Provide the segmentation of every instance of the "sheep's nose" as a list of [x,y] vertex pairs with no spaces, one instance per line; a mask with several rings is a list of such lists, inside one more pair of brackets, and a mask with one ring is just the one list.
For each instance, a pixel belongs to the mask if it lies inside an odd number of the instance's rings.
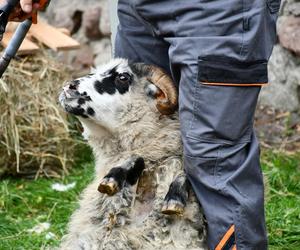
[[63,87],[63,90],[67,98],[76,98],[80,95],[78,91],[79,82],[78,80],[74,80],[69,82]]
[[75,80],[70,82],[68,88],[69,86],[69,89],[73,90],[77,90],[79,83],[79,82]]

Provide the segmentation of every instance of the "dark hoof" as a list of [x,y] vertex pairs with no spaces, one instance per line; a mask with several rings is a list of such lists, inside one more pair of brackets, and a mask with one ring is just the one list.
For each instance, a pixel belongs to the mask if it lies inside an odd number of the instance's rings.
[[107,194],[107,195],[111,196],[115,194],[119,191],[118,183],[112,178],[104,178],[98,187],[98,191],[101,193]]
[[165,201],[161,210],[161,213],[168,215],[181,215],[183,214],[185,205],[180,202],[181,201],[173,200],[168,200],[170,201]]
[[188,182],[184,173],[180,173],[171,184],[168,191],[167,195],[165,197],[161,211],[163,214],[172,215],[181,215],[185,212],[184,211],[188,198],[188,189],[189,187]]

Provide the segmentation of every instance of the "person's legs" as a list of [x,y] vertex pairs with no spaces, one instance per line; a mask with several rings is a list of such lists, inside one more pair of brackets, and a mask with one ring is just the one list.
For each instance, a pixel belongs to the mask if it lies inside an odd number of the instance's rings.
[[131,1],[125,0],[119,0],[118,5],[118,13],[119,23],[116,37],[115,46],[115,53],[114,57],[125,58],[132,62],[141,62],[156,65],[164,68],[169,74],[170,72],[169,59],[168,54],[169,44],[161,39],[153,36],[152,32],[151,27],[144,22],[137,14],[130,4]]
[[203,208],[208,224],[208,249],[267,249],[267,240],[264,215],[263,181],[259,161],[259,146],[253,130],[253,118],[260,86],[267,82],[267,61],[271,53],[275,38],[275,22],[280,0],[229,0],[195,0],[174,2],[170,0],[159,1],[135,0],[133,8],[141,19],[132,18],[127,1],[120,1],[119,8],[120,27],[117,39],[116,56],[128,58],[133,61],[138,61],[155,64],[168,70],[170,58],[172,76],[176,81],[180,81],[179,92],[179,110],[184,148],[186,173]]
[[[181,74],[179,107],[185,158],[185,167],[187,175],[202,206],[208,223],[208,243],[209,249],[252,249],[262,250],[267,249],[267,237],[265,225],[264,206],[264,185],[259,160],[259,146],[253,128],[253,119],[258,96],[261,85],[267,83],[267,61],[271,53],[275,37],[275,24],[276,14],[270,11],[265,2],[260,0],[248,1],[231,0],[209,1],[199,0],[199,10],[186,12],[177,18],[178,25],[176,37],[165,39],[171,43],[170,52],[170,62],[177,64],[182,61]],[[182,26],[184,31],[179,31]]]
[[[260,87],[236,87],[210,86],[202,85],[194,79],[190,79],[189,75],[194,75],[196,68],[190,66],[182,72],[182,80],[180,84],[180,116],[184,146],[185,165],[186,173],[203,208],[208,224],[208,243],[209,249],[231,249],[236,245],[238,249],[255,249],[262,250],[267,249],[267,240],[264,215],[263,180],[259,162],[259,149],[257,140],[253,131],[253,118]],[[190,89],[182,84],[191,84]]]
[[186,173],[203,208],[208,224],[208,249],[252,249],[262,250],[267,249],[267,238],[265,226],[264,209],[263,179],[259,161],[259,146],[253,130],[253,118],[260,87],[267,82],[267,63],[275,41],[275,21],[281,0],[229,0],[219,0],[215,1],[205,0],[177,1],[175,5],[171,0],[159,1],[135,0],[135,9],[150,24],[155,35],[162,38],[170,44],[169,55],[174,79],[180,78],[179,93],[179,110],[184,148]]

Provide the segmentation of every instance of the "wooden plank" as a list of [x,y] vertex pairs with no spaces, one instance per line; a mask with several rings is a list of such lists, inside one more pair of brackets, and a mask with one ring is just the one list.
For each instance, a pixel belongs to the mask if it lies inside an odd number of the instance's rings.
[[71,36],[71,34],[70,30],[66,29],[68,28],[62,28],[64,27],[60,28],[57,28],[57,30],[58,30],[64,34],[68,36]]
[[76,49],[80,47],[80,44],[75,40],[59,31],[59,30],[48,24],[39,19],[39,21],[37,24],[33,24],[31,28],[30,29],[30,34],[35,38],[46,45],[47,46],[55,51]]
[[[17,53],[17,55],[25,55],[34,53],[38,51],[39,49],[39,47],[34,43],[26,38],[25,38],[22,43]],[[3,38],[1,42],[2,46],[7,47],[13,35],[13,32],[5,32]]]

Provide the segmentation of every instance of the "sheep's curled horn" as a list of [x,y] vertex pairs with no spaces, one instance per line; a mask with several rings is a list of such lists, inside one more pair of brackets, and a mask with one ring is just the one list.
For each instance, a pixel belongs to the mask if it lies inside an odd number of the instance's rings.
[[147,80],[154,84],[155,86],[159,88],[160,92],[156,96],[157,101],[156,106],[159,112],[164,115],[168,115],[172,114],[176,111],[178,103],[178,97],[177,90],[174,83],[170,76],[159,67],[153,65],[149,65],[141,63],[136,63],[132,65],[133,69],[137,75],[142,76],[146,76]]

